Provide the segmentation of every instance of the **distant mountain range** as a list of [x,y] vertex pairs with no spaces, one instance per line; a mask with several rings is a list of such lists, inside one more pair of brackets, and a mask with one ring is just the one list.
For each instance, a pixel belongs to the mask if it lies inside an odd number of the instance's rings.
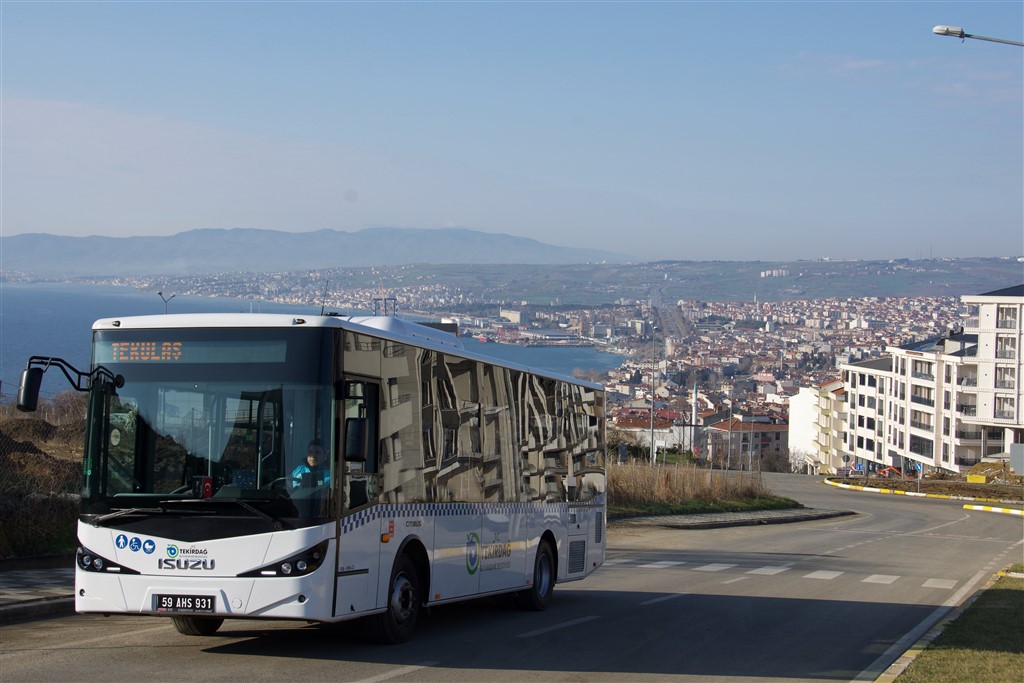
[[0,237],[0,268],[7,272],[29,273],[36,276],[188,275],[229,272],[276,272],[358,266],[383,266],[409,264],[525,264],[545,265],[626,261],[622,255],[590,249],[555,246],[527,238],[462,229],[369,228],[355,232],[324,230],[297,233],[254,229],[198,229],[163,237],[72,237],[47,234],[28,234]]

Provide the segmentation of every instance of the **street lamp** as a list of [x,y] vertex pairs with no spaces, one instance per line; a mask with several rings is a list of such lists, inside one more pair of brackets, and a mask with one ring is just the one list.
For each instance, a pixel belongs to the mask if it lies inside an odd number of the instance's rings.
[[163,300],[164,304],[164,313],[167,314],[167,304],[171,299],[175,298],[176,294],[173,294],[168,297],[164,297],[162,291],[157,291],[159,297]]
[[1024,43],[1015,41],[988,37],[966,33],[962,27],[942,25],[937,25],[932,30],[934,34],[959,38],[963,41],[964,39],[969,38],[1024,47]]

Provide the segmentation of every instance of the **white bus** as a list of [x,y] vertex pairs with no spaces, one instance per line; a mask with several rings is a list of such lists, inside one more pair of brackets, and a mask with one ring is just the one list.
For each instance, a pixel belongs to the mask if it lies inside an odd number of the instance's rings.
[[[228,618],[292,619],[331,622],[366,617],[376,638],[395,643],[410,638],[422,607],[511,592],[529,609],[546,608],[555,583],[582,579],[603,564],[605,551],[605,411],[603,387],[467,352],[456,335],[393,317],[294,316],[251,314],[196,314],[101,319],[94,324],[91,371],[83,374],[60,359],[32,356],[23,374],[17,406],[34,410],[44,369],[58,366],[79,390],[90,391],[75,586],[77,612],[169,616],[182,634],[210,635]],[[320,462],[306,461],[308,450],[321,451]]]

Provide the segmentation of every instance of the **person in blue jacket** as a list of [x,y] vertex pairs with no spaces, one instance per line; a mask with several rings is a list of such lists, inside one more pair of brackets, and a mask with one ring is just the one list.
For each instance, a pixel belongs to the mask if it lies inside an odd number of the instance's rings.
[[321,464],[323,460],[323,449],[320,441],[315,439],[309,443],[305,461],[297,466],[292,473],[292,487],[302,486],[307,479],[303,475],[311,475],[312,485],[329,485],[330,475],[329,470]]

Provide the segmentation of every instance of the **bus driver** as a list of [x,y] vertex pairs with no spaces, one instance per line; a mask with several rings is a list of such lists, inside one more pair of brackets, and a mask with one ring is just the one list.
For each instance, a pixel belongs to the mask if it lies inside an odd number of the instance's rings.
[[329,484],[330,476],[329,470],[320,464],[323,454],[321,442],[315,439],[309,443],[306,456],[305,462],[299,464],[292,472],[292,487],[324,485]]

